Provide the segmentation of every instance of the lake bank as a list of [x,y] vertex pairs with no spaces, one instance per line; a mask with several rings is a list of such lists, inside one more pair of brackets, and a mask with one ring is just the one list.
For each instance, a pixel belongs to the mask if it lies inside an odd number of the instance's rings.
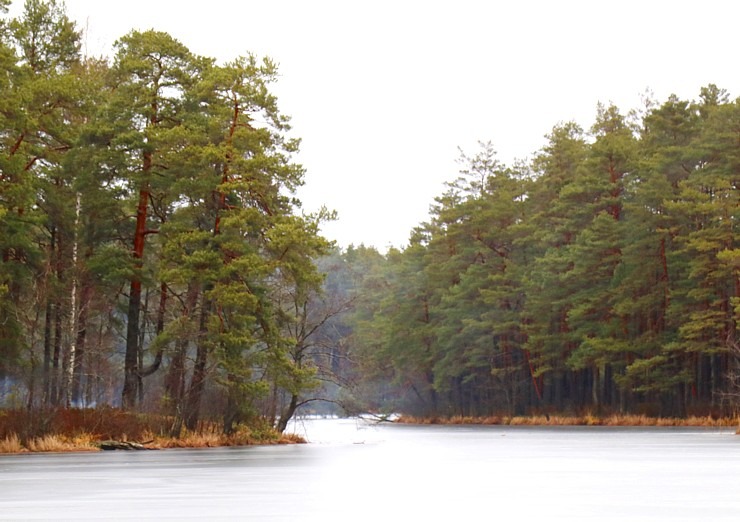
[[195,430],[180,429],[178,435],[173,435],[175,420],[172,416],[125,411],[111,408],[89,409],[64,409],[60,408],[41,411],[11,410],[0,410],[0,454],[58,452],[93,452],[113,448],[117,442],[119,449],[145,449],[200,448],[304,443],[304,439],[293,434],[280,434],[265,422],[256,422],[250,426],[242,424],[231,434],[224,434],[221,425],[215,422],[201,421]]
[[[197,430],[192,431],[182,430],[179,436],[169,436],[172,417],[104,408],[100,409],[76,410],[55,409],[44,412],[30,412],[15,410],[0,411],[0,454],[59,452],[94,452],[109,449],[186,449],[270,445],[299,444],[308,442],[304,436],[294,433],[279,433],[264,423],[251,426],[241,425],[234,434],[224,435],[218,423],[201,422]],[[411,425],[462,425],[541,426],[685,427],[708,428],[732,428],[740,435],[740,420],[735,417],[718,418],[697,416],[682,418],[653,417],[644,415],[619,415],[597,416],[589,414],[579,416],[543,415],[526,416],[486,416],[416,417],[404,415],[389,417],[372,417],[367,421]]]
[[605,416],[598,416],[589,414],[577,416],[569,416],[544,414],[527,416],[488,416],[484,417],[466,416],[436,417],[418,417],[402,415],[395,421],[403,424],[430,425],[436,424],[449,425],[485,425],[560,426],[610,426],[633,427],[712,427],[735,428],[740,429],[740,419],[733,417],[715,418],[708,416],[692,416],[684,418],[670,417],[654,417],[643,415],[636,415],[616,414]]
[[302,444],[307,442],[300,437],[290,434],[275,434],[274,438],[255,438],[248,435],[237,435],[227,436],[222,434],[210,433],[201,434],[197,433],[178,438],[160,437],[144,441],[133,441],[117,439],[97,440],[94,435],[84,434],[71,436],[63,434],[50,434],[25,440],[21,440],[17,435],[12,435],[0,440],[0,454],[37,453],[92,452],[111,450],[150,450],[173,449],[188,449],[266,445]]

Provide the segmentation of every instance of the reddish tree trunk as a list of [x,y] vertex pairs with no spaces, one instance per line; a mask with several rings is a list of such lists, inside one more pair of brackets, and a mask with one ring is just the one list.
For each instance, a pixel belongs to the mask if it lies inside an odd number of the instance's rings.
[[[148,184],[145,180],[139,193],[139,198],[133,248],[134,267],[135,271],[130,284],[127,318],[127,325],[126,348],[124,366],[124,383],[122,395],[122,406],[127,409],[136,407],[139,391],[139,342],[142,284],[139,271],[142,267],[146,232],[147,214],[150,194]],[[152,160],[151,153],[145,152],[143,160],[143,172],[146,177],[151,169]]]

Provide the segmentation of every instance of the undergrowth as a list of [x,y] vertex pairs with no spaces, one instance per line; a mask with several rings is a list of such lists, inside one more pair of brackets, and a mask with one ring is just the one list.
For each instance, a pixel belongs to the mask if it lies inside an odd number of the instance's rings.
[[32,411],[22,410],[0,410],[0,453],[97,451],[101,441],[113,441],[136,442],[152,449],[167,448],[196,448],[266,444],[286,444],[306,442],[296,435],[281,435],[265,422],[253,427],[241,426],[232,434],[226,435],[222,432],[220,424],[213,422],[200,422],[197,430],[190,431],[184,430],[178,438],[170,436],[174,419],[169,416],[131,412],[106,407],[94,409],[52,409]]
[[438,424],[461,425],[469,424],[482,425],[542,426],[621,426],[638,427],[642,426],[667,427],[738,427],[738,419],[729,417],[725,418],[720,418],[692,416],[685,418],[663,417],[653,417],[645,415],[627,414],[615,414],[601,417],[591,414],[575,416],[547,415],[520,416],[495,416],[475,417],[471,416],[425,417],[401,416],[397,422],[411,424]]

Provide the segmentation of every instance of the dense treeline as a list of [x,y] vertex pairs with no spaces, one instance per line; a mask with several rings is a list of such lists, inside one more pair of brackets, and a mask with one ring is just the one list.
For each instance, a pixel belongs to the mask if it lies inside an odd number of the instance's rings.
[[710,84],[695,102],[672,96],[661,104],[648,99],[643,110],[624,115],[614,106],[599,106],[589,133],[573,123],[558,124],[547,137],[547,143],[530,162],[509,166],[500,164],[490,143],[470,157],[463,155],[461,174],[432,207],[431,219],[414,230],[408,247],[376,261],[365,281],[355,319],[355,338],[368,390],[375,390],[377,405],[425,415],[480,415],[542,412],[645,413],[656,415],[727,414],[738,364],[738,319],[740,312],[740,246],[738,242],[740,163],[740,100],[730,101],[727,92]]
[[273,62],[248,55],[225,64],[194,54],[171,36],[157,31],[132,32],[117,40],[112,59],[82,56],[79,33],[56,1],[28,0],[19,19],[2,18],[0,35],[0,406],[39,408],[108,404],[169,414],[174,435],[204,419],[220,419],[227,434],[244,420],[266,419],[281,431],[298,408],[321,397],[352,411],[371,408],[425,415],[473,415],[570,412],[676,414],[728,414],[737,391],[740,296],[740,250],[737,239],[740,167],[740,102],[712,84],[702,89],[697,100],[647,100],[642,110],[623,115],[615,106],[598,106],[594,125],[587,133],[574,123],[557,124],[534,159],[509,166],[500,163],[491,144],[461,158],[461,172],[432,206],[431,218],[413,230],[408,247],[382,254],[368,247],[335,250],[317,231],[329,214],[303,215],[293,191],[302,183],[303,169],[291,159],[298,145],[269,88],[278,73]]
[[[56,1],[27,0],[21,17],[2,18],[0,48],[0,402],[7,406],[41,407],[109,404],[163,411],[177,419],[172,430],[196,426],[203,415],[221,418],[226,432],[251,416],[271,419],[283,426],[298,404],[299,393],[316,385],[318,356],[311,354],[317,327],[337,312],[318,296],[323,279],[315,263],[331,246],[317,231],[322,220],[332,218],[325,212],[303,215],[293,191],[302,183],[303,169],[291,159],[299,144],[287,136],[289,124],[269,90],[278,73],[272,61],[248,55],[225,64],[194,54],[168,34],[154,31],[128,33],[115,43],[113,59],[84,57],[80,51],[81,34]],[[10,1],[0,0],[3,13]]]

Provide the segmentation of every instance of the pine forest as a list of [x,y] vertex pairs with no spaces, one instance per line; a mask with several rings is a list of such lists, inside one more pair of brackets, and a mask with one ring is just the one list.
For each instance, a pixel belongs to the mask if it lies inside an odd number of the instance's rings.
[[305,171],[294,159],[299,144],[271,89],[279,74],[273,61],[249,54],[225,64],[197,55],[167,33],[133,31],[117,39],[111,58],[83,56],[81,31],[55,0],[27,0],[22,16],[1,18],[0,55],[0,408],[39,411],[54,408],[110,408],[167,415],[173,434],[215,420],[227,434],[243,424],[265,422],[282,431],[296,412],[395,412],[424,417],[635,413],[653,416],[734,416],[740,392],[740,241],[740,101],[716,85],[701,86],[695,100],[646,98],[638,109],[599,103],[590,129],[568,121],[554,126],[533,158],[506,165],[499,161],[493,143],[460,153],[459,168],[430,207],[430,218],[411,231],[407,246],[382,252],[363,244],[340,248],[321,235],[321,224],[337,218],[331,210],[305,213],[296,195]]

